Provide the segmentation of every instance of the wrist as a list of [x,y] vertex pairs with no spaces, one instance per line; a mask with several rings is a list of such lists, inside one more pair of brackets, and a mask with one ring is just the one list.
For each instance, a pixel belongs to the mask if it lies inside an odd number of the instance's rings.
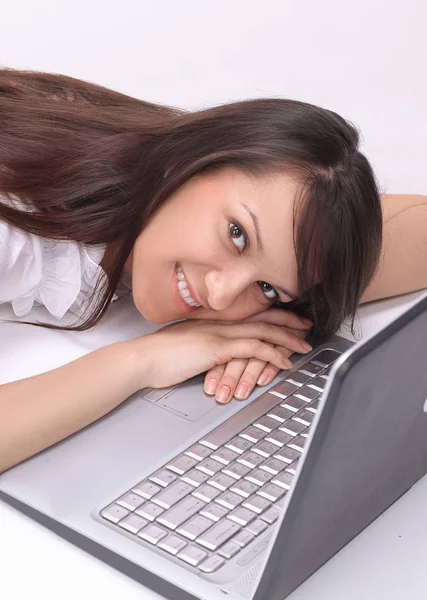
[[132,390],[132,394],[149,385],[147,382],[148,366],[148,362],[147,358],[141,351],[141,338],[117,343],[122,371],[125,375],[127,381]]

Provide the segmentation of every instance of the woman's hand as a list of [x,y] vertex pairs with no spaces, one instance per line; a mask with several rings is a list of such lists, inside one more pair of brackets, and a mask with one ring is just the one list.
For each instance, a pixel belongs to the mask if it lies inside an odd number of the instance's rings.
[[[245,322],[224,322],[201,320],[189,320],[171,324],[151,334],[126,342],[129,350],[129,358],[132,362],[135,384],[138,388],[151,387],[157,388],[166,387],[179,383],[203,372],[226,365],[235,359],[248,361],[254,359],[263,363],[269,363],[279,370],[290,368],[291,364],[282,348],[291,353],[303,351],[299,338],[284,328],[266,320],[249,320]],[[288,322],[296,322],[295,318],[288,317]]]
[[[215,395],[217,401],[221,403],[227,403],[234,397],[239,400],[245,400],[253,390],[256,384],[261,385],[266,385],[270,383],[281,369],[272,363],[253,358],[251,359],[234,359],[225,365],[220,365],[212,369],[206,374],[204,386],[205,392],[210,395]],[[269,309],[244,321],[249,322],[260,321],[282,326],[290,335],[302,340],[308,333],[312,326],[311,322],[303,320],[293,313],[287,312],[282,309]],[[295,351],[288,346],[276,347],[286,359]],[[311,350],[310,346],[303,346],[303,341],[297,352],[305,353]]]

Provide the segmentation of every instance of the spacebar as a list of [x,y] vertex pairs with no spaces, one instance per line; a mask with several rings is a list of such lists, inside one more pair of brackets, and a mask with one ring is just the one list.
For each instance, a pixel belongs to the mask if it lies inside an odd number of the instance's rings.
[[259,417],[279,404],[282,400],[274,395],[267,392],[262,395],[204,437],[198,442],[204,445],[215,450],[239,433],[245,428],[250,425]]

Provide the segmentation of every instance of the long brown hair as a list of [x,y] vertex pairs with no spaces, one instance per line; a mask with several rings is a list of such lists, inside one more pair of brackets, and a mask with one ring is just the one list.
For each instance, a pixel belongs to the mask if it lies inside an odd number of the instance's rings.
[[[382,228],[381,207],[377,183],[369,161],[358,149],[359,133],[353,125],[334,112],[301,101],[279,98],[245,100],[192,112],[139,100],[106,88],[63,75],[0,69],[0,194],[13,201],[0,203],[0,218],[11,225],[36,235],[55,240],[71,240],[88,245],[110,244],[116,248],[109,276],[94,292],[94,301],[82,322],[62,329],[85,330],[96,324],[109,305],[137,236],[155,212],[179,186],[195,174],[233,166],[255,175],[273,171],[290,172],[299,178],[301,194],[295,205],[294,240],[298,265],[299,291],[297,300],[279,305],[315,320],[314,332],[320,338],[332,335],[347,316],[354,318],[357,305],[375,271],[381,250]],[[22,211],[12,204],[17,198],[28,207]]]

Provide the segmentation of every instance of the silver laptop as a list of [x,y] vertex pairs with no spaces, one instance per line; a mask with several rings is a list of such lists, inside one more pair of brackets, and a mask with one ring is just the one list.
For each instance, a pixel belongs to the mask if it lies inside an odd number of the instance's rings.
[[316,348],[307,356],[293,356],[293,368],[280,374],[267,389],[257,389],[247,402],[220,406],[203,392],[202,376],[170,389],[140,391],[103,419],[0,476],[0,497],[73,543],[172,600],[197,598],[212,600],[221,598],[282,600],[406,491],[427,471],[427,295],[379,333],[356,345],[337,336]]

